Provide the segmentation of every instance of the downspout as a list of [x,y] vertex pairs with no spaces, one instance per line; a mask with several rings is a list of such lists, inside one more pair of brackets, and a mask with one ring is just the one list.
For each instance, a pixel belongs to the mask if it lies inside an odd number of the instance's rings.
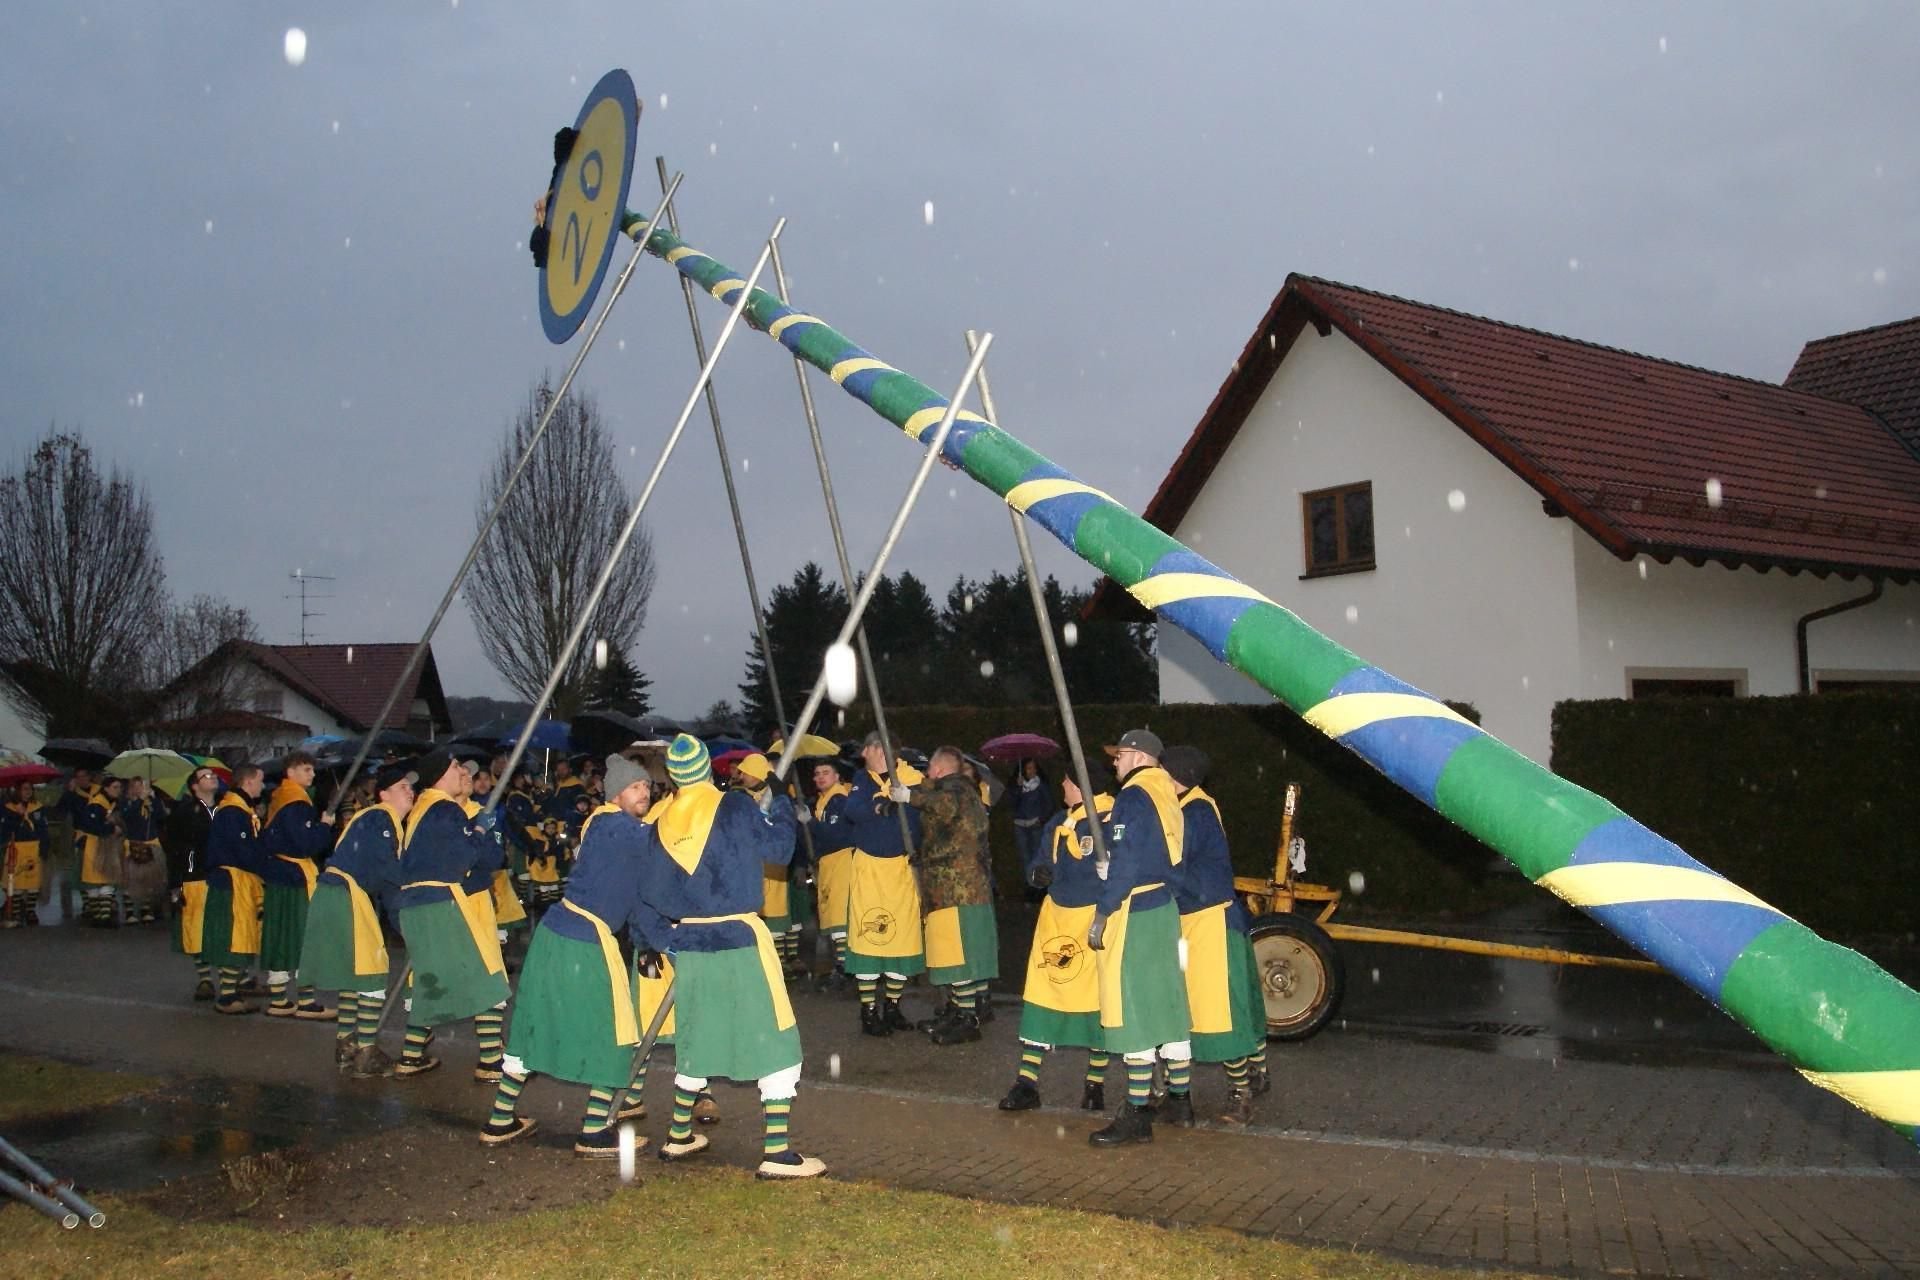
[[1876,577],[1865,595],[1838,603],[1809,613],[1799,618],[1796,623],[1796,639],[1799,679],[1799,692],[1812,693],[1807,628],[1809,623],[1871,604],[1882,596],[1884,582]]

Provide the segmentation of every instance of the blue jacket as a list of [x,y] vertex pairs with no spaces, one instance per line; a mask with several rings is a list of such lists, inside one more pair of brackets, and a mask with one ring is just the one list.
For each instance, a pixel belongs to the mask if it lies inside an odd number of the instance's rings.
[[244,792],[232,791],[224,794],[214,810],[206,842],[207,881],[211,885],[223,885],[231,889],[230,868],[253,873],[266,883],[305,885],[305,879],[299,869],[265,853],[257,832],[257,820]]
[[400,833],[402,824],[392,810],[377,804],[355,814],[345,825],[337,845],[328,861],[328,867],[348,874],[368,895],[379,910],[390,916],[394,914],[401,881]]
[[[652,852],[647,826],[611,803],[594,810],[584,825],[575,863],[566,883],[564,900],[598,917],[612,933],[627,929],[636,949],[659,951],[668,949],[672,924],[642,894],[644,870]],[[540,927],[575,941],[597,944],[598,938],[591,922],[570,910],[552,909],[542,914]]]
[[1163,886],[1138,895],[1133,902],[1134,909],[1143,911],[1172,901],[1177,875],[1156,808],[1150,796],[1135,780],[1156,766],[1147,766],[1128,774],[1105,822],[1106,839],[1110,857],[1108,877],[1102,884],[1097,904],[1103,916],[1116,911],[1134,889],[1153,883]]
[[[841,821],[847,829],[849,844],[871,857],[898,857],[907,856],[894,803],[887,797],[888,784],[869,771],[862,771],[852,784],[852,792],[845,798],[841,811]],[[921,820],[918,811],[908,806],[908,827],[916,849],[922,840]]]
[[459,804],[444,793],[430,788],[421,792],[406,821],[401,858],[402,888],[398,905],[403,908],[447,900],[448,891],[433,884],[458,884],[467,893],[489,892],[492,884],[492,873],[503,865],[502,849],[496,835],[477,819],[469,819]]
[[1181,875],[1176,886],[1176,897],[1182,915],[1223,903],[1229,904],[1228,924],[1244,933],[1251,925],[1245,907],[1234,890],[1234,874],[1229,848],[1215,801],[1202,789],[1194,786],[1180,799],[1184,824],[1184,845]]
[[650,908],[675,923],[670,943],[673,951],[722,951],[756,944],[751,927],[741,921],[693,925],[686,920],[733,915],[756,915],[764,899],[763,864],[786,865],[792,854],[797,826],[788,797],[774,795],[768,814],[762,814],[754,800],[742,791],[722,794],[707,831],[690,831],[678,845],[670,845],[664,829],[674,827],[674,807],[685,803],[692,788],[684,788],[653,825],[644,827],[649,847],[643,859],[641,895]]
[[[1098,903],[1102,887],[1095,859],[1091,853],[1077,857],[1068,847],[1069,839],[1075,843],[1091,838],[1091,830],[1083,805],[1057,811],[1044,827],[1049,836],[1041,855],[1051,865],[1052,879],[1046,890],[1048,898],[1060,907],[1083,907]],[[1096,796],[1096,809],[1103,799],[1111,804],[1111,797]],[[1071,815],[1073,822],[1071,834],[1064,829]]]
[[[283,782],[273,798],[280,803],[261,833],[262,843],[269,855],[317,860],[326,854],[333,840],[334,829],[320,822],[314,804],[296,784]],[[291,793],[298,793],[297,798],[282,800],[279,792],[283,789]]]
[[1031,779],[1017,777],[1010,788],[1014,796],[1012,815],[1016,822],[1040,821],[1060,813],[1044,777],[1037,776]]

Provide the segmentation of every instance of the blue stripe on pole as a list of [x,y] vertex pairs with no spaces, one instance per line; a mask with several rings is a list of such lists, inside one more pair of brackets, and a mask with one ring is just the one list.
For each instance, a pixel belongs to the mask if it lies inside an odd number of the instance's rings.
[[1460,721],[1422,716],[1399,716],[1375,721],[1341,736],[1340,741],[1360,752],[1390,778],[1432,807],[1439,779],[1455,750],[1467,740],[1484,736],[1477,727]]
[[1724,901],[1661,900],[1584,908],[1593,918],[1635,944],[1659,964],[1718,1005],[1720,989],[1731,966],[1757,936],[1786,917],[1769,908]]
[[1653,865],[1680,867],[1716,874],[1670,841],[1656,834],[1637,821],[1624,815],[1594,827],[1573,851],[1569,859],[1569,865],[1615,862],[1635,862]]

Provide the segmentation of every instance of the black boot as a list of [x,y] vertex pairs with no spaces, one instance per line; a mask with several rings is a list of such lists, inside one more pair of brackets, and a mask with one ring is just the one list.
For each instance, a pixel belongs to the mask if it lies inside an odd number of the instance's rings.
[[971,1011],[958,1009],[949,1020],[933,1029],[930,1034],[933,1043],[937,1045],[949,1045],[981,1040],[981,1035],[977,1016]]
[[1190,1093],[1168,1093],[1155,1111],[1155,1119],[1164,1124],[1187,1128],[1192,1128],[1195,1122]]
[[987,991],[983,990],[977,994],[975,1001],[975,1014],[979,1023],[984,1025],[993,1021],[995,1017],[990,996]]
[[915,1029],[915,1025],[902,1011],[898,1000],[884,1000],[884,1019],[889,1030],[907,1031]]
[[1102,1082],[1086,1081],[1083,1091],[1082,1109],[1094,1112],[1104,1112],[1105,1108],[1104,1099],[1104,1086]]
[[1042,1102],[1035,1083],[1019,1078],[997,1106],[1002,1111],[1021,1111],[1037,1108]]
[[949,997],[935,1012],[931,1017],[921,1019],[914,1023],[914,1029],[931,1033],[937,1031],[954,1017],[959,1012],[958,1007]]
[[861,1029],[864,1034],[879,1037],[886,1037],[892,1034],[894,1028],[887,1023],[884,1011],[880,1004],[861,1005]]
[[1153,1116],[1147,1107],[1126,1105],[1109,1125],[1089,1135],[1090,1145],[1105,1147],[1152,1142]]

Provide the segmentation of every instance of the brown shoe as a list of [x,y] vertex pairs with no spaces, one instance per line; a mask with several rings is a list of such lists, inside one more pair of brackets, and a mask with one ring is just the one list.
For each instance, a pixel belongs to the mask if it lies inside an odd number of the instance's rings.
[[1244,1127],[1250,1123],[1252,1114],[1252,1097],[1249,1089],[1231,1089],[1225,1108],[1218,1118],[1221,1123],[1238,1127]]
[[402,1058],[394,1067],[395,1078],[407,1079],[426,1074],[438,1068],[441,1064],[438,1058],[430,1056],[423,1056],[415,1058]]
[[397,1074],[397,1065],[377,1044],[355,1049],[352,1064],[352,1078],[359,1079],[392,1077]]
[[239,1016],[252,1014],[258,1012],[257,1007],[252,1005],[237,997],[229,996],[215,1001],[214,1006],[215,1012],[224,1015]]
[[296,1019],[316,1021],[323,1020],[336,1020],[335,1013],[316,1002],[309,1002],[296,1005],[293,1015]]
[[697,1096],[693,1111],[693,1119],[698,1123],[704,1125],[715,1125],[720,1122],[721,1117],[717,1103],[710,1094],[703,1092]]
[[511,1123],[498,1129],[491,1122],[480,1131],[479,1140],[483,1145],[494,1146],[506,1144],[531,1133],[537,1128],[537,1121],[526,1117],[516,1117]]

